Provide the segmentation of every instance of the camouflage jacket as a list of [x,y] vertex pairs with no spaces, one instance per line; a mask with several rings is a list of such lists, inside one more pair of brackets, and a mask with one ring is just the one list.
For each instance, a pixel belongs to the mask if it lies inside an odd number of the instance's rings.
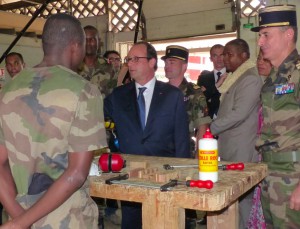
[[81,76],[89,81],[94,84],[97,85],[101,92],[103,96],[104,97],[105,97],[111,93],[113,89],[117,86],[117,79],[116,75],[113,71],[111,65],[110,65],[103,59],[99,59],[94,68],[89,68],[86,64],[82,63],[78,71],[78,72]]
[[184,96],[184,100],[186,107],[188,115],[189,121],[189,131],[191,136],[194,136],[194,130],[198,128],[201,125],[205,124],[209,124],[211,121],[210,117],[208,115],[207,108],[206,99],[204,95],[199,86],[190,82],[189,82],[184,78],[182,82],[179,86],[179,89],[183,92]]
[[[33,174],[38,173],[46,174],[54,180],[61,176],[68,166],[68,154],[74,152],[80,152],[92,151],[107,146],[106,139],[103,112],[103,104],[100,92],[96,87],[72,71],[61,66],[25,69],[17,76],[7,83],[0,93],[0,144],[4,145],[8,151],[8,159],[16,186],[18,202],[26,209],[36,202],[42,194],[27,195],[29,187],[32,181]],[[52,226],[46,228],[90,228],[89,224],[97,217],[97,207],[89,197],[88,180],[84,185],[69,198],[63,205],[40,220],[31,228],[41,228],[48,223]]]
[[[300,59],[297,50],[294,50],[283,62],[266,80],[262,88],[262,93],[263,115],[264,119],[260,138],[258,141],[257,145],[262,145],[268,142],[278,142],[279,148],[272,149],[276,152],[283,152],[296,150],[300,150],[300,96],[299,92],[300,70]],[[275,94],[276,87],[289,84],[294,83],[294,91],[289,93],[279,94]]]

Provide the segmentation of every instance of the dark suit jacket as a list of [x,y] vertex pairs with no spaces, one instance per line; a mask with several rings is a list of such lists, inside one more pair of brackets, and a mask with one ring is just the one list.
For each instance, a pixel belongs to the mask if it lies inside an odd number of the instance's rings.
[[105,116],[111,118],[114,122],[116,127],[121,153],[152,156],[175,157],[189,157],[189,143],[188,120],[182,92],[177,88],[163,82],[157,81],[156,82],[145,128],[146,129],[142,130],[139,119],[136,90],[134,81],[119,87],[115,88],[111,95],[105,99],[104,104]]
[[207,89],[206,90],[204,93],[204,95],[205,95],[208,108],[208,112],[210,117],[213,118],[213,115],[218,113],[217,112],[220,104],[220,94],[217,89],[215,85],[215,82],[214,73],[212,70],[211,72],[205,71],[205,73],[202,73],[199,77],[197,83],[199,86],[203,86]]

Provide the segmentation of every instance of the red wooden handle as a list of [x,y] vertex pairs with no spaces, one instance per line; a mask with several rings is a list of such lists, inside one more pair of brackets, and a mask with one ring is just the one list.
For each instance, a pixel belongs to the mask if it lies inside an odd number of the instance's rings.
[[210,180],[190,180],[186,182],[186,185],[189,187],[193,187],[204,188],[209,189],[213,188],[213,182]]
[[232,163],[234,164],[230,164],[226,165],[226,170],[243,170],[244,168],[244,163]]

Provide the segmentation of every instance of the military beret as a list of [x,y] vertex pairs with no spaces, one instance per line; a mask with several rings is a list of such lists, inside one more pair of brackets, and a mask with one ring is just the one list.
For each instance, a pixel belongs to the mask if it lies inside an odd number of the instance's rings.
[[292,26],[297,26],[297,22],[296,9],[295,5],[272,5],[274,6],[270,6],[263,8],[262,7],[259,11],[259,26],[257,27],[252,28],[251,31],[258,32],[259,32],[260,29],[268,27]]
[[162,60],[164,60],[168,58],[176,58],[181,60],[188,61],[189,53],[188,49],[187,49],[184,47],[176,45],[166,46],[166,51],[165,56],[161,57]]

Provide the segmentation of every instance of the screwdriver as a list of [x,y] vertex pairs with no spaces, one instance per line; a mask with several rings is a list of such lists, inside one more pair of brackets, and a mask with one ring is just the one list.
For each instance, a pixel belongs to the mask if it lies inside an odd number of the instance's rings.
[[[228,165],[222,164],[218,165],[218,169],[227,170],[243,170],[244,168],[244,163],[235,163],[231,164],[226,164]],[[195,168],[200,166],[198,164],[186,165],[174,165],[164,164],[163,167],[166,170],[172,170],[176,168]]]
[[226,170],[243,170],[244,168],[244,163],[232,163],[234,164],[220,165],[218,167],[219,169]]
[[210,189],[213,188],[213,182],[210,180],[188,180],[186,181],[177,181],[177,184],[187,185],[185,186],[189,187],[194,187]]
[[194,187],[210,189],[213,188],[213,182],[210,180],[193,180],[183,181],[173,180],[171,179],[168,183],[160,187],[160,190],[163,191],[167,191],[171,190],[171,187],[173,187],[177,185],[184,185],[188,187]]

